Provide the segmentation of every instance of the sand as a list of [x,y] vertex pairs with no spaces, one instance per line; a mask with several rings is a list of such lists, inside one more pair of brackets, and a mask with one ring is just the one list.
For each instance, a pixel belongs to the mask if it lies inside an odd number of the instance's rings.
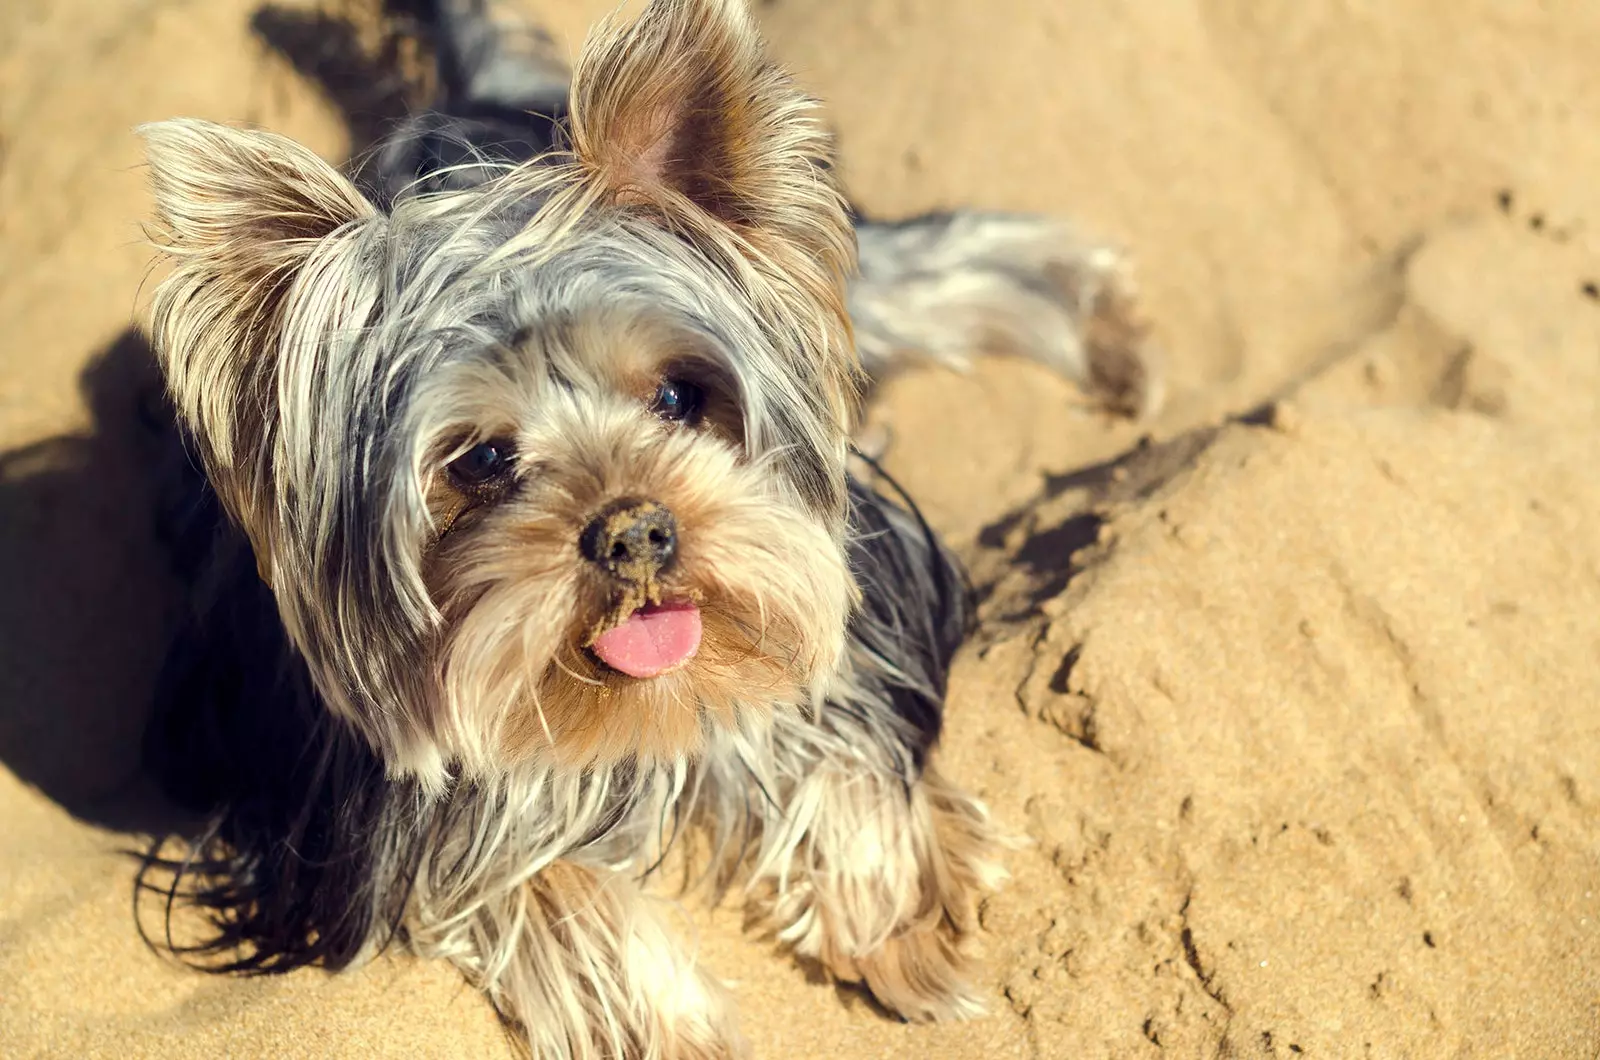
[[[1061,212],[1137,254],[1148,309],[1169,359],[1171,403],[1154,422],[1132,427],[1083,412],[1066,386],[1027,366],[992,362],[968,378],[931,372],[896,380],[874,414],[892,434],[891,464],[969,561],[985,597],[983,629],[954,674],[946,763],[1029,845],[1009,858],[1015,880],[982,911],[989,1017],[957,1026],[903,1027],[741,935],[736,910],[691,914],[703,955],[734,987],[758,1054],[770,1057],[1516,1056],[1593,1058],[1600,1049],[1600,438],[1600,7],[1569,3],[1117,0],[773,0],[759,8],[775,50],[832,104],[852,192],[886,215],[960,203]],[[348,64],[350,46],[374,46],[363,9],[256,8],[255,0],[62,0],[0,7],[0,450],[0,866],[0,1056],[423,1057],[507,1055],[489,1008],[446,967],[392,956],[352,974],[241,982],[198,976],[159,959],[133,933],[126,843],[155,810],[135,770],[141,707],[175,602],[149,533],[136,423],[138,293],[149,262],[136,225],[148,210],[131,126],[180,113],[265,124],[340,160],[392,109],[401,86]],[[569,48],[607,1],[538,0],[533,8]]]

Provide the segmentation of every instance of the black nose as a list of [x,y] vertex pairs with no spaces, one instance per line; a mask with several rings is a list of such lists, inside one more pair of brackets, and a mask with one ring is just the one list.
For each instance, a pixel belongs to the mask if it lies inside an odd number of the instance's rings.
[[673,515],[665,506],[650,500],[626,499],[613,502],[595,515],[580,535],[580,549],[585,558],[613,576],[626,581],[640,583],[647,582],[670,565],[677,551],[677,528]]

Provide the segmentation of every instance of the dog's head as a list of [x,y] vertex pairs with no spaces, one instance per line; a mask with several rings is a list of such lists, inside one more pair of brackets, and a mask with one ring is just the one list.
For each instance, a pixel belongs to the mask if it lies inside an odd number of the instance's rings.
[[328,704],[362,731],[392,767],[437,789],[453,769],[472,777],[538,758],[574,766],[693,753],[711,725],[742,725],[772,702],[813,695],[838,663],[855,588],[844,559],[846,444],[858,387],[843,290],[855,247],[814,105],[765,59],[753,26],[735,0],[655,0],[634,24],[602,28],[586,45],[574,71],[569,152],[516,168],[473,190],[403,199],[386,214],[312,153],[280,137],[184,120],[145,129],[162,242],[175,264],[153,299],[153,335],[177,407],[221,499],[252,542],[260,569]]

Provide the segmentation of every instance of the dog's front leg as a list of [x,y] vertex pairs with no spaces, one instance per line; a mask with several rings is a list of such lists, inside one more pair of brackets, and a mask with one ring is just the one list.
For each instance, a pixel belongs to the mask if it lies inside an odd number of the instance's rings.
[[995,857],[999,844],[984,807],[943,777],[930,761],[908,776],[907,757],[895,746],[897,725],[875,724],[871,712],[855,718],[833,703],[817,721],[794,719],[779,726],[778,768],[786,776],[781,807],[771,808],[753,878],[758,914],[800,957],[817,960],[838,980],[865,984],[881,1004],[912,1021],[964,1018],[980,1014],[985,1007],[968,979],[969,960],[958,944],[976,928],[977,901],[1006,875]]
[[694,964],[655,916],[633,880],[622,874],[569,862],[555,862],[532,879],[449,915],[422,907],[411,930],[413,944],[426,955],[448,957],[489,995],[505,1018],[517,1026],[537,1060],[722,1060],[749,1055],[724,990]]

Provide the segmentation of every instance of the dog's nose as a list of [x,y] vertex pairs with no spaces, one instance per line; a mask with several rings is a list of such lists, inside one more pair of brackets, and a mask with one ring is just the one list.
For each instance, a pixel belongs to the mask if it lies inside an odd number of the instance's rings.
[[670,510],[652,500],[623,499],[606,506],[592,518],[580,535],[580,550],[586,559],[616,578],[637,583],[647,582],[669,566],[676,555],[678,539],[676,521]]

